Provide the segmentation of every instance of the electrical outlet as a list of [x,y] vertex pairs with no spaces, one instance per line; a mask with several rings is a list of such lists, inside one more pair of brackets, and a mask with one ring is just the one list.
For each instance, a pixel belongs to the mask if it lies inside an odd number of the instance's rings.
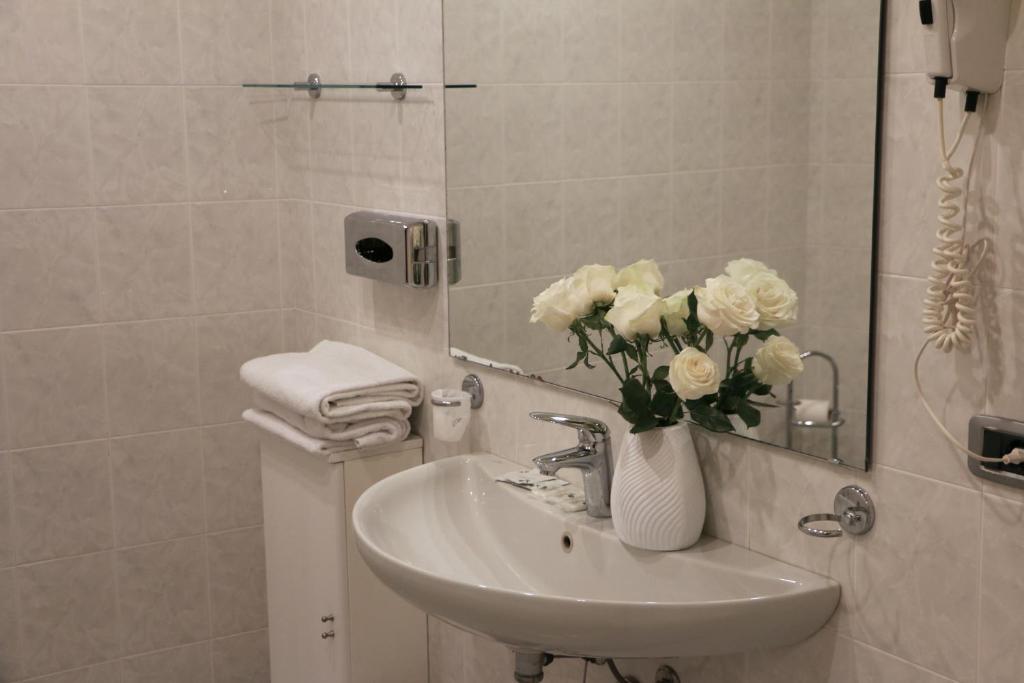
[[[1024,448],[1024,422],[1005,418],[990,416],[975,416],[970,420],[968,446],[971,451],[987,457],[1002,457],[1017,448]],[[974,474],[984,479],[1013,487],[1024,488],[1024,464],[1006,465],[999,463],[983,463],[968,457],[969,470]]]

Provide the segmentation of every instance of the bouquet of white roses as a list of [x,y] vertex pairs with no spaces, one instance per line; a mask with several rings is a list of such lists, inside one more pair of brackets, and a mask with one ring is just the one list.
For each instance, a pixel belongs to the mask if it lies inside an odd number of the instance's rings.
[[[760,407],[768,406],[754,397],[770,396],[773,385],[788,384],[804,370],[798,348],[776,330],[797,321],[798,296],[776,271],[754,259],[740,259],[729,262],[723,275],[707,279],[704,286],[680,291],[664,299],[660,296],[665,281],[656,263],[643,259],[617,272],[613,266],[589,265],[550,286],[533,300],[531,322],[540,322],[555,331],[569,331],[580,347],[570,369],[581,364],[591,369],[595,358],[604,363],[618,378],[622,399],[619,414],[633,425],[632,433],[674,425],[687,415],[695,422],[713,431],[734,431],[729,415],[737,415],[749,428],[760,424]],[[669,348],[674,356],[669,364],[651,368],[652,348]],[[725,368],[707,354],[719,337],[726,347]],[[746,353],[751,336],[763,344],[753,353]]]

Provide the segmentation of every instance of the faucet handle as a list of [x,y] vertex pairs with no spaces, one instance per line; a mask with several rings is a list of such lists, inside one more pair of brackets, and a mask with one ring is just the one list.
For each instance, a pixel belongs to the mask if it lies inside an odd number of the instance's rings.
[[606,424],[599,420],[587,417],[545,412],[531,412],[530,417],[534,419],[568,427],[575,428],[578,432],[580,444],[589,444],[604,441],[608,438],[609,430]]

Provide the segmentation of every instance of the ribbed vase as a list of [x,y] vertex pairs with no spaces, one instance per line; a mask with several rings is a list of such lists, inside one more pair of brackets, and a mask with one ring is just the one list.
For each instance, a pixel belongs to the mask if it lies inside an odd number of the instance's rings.
[[696,543],[700,537],[704,522],[706,507],[704,483],[692,437],[687,425],[679,424],[637,434],[627,433],[620,449],[614,476],[611,497],[612,520],[617,534],[622,542],[638,548],[657,551],[672,551],[686,548]]

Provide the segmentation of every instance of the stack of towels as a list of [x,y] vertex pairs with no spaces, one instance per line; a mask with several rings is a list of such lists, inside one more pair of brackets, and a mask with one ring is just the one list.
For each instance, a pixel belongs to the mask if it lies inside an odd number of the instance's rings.
[[411,373],[363,348],[338,342],[322,341],[308,352],[276,354],[250,360],[240,368],[241,379],[253,389],[255,407],[244,412],[242,418],[312,453],[328,453],[401,441],[409,436],[411,409],[422,402],[423,390],[420,381]]

